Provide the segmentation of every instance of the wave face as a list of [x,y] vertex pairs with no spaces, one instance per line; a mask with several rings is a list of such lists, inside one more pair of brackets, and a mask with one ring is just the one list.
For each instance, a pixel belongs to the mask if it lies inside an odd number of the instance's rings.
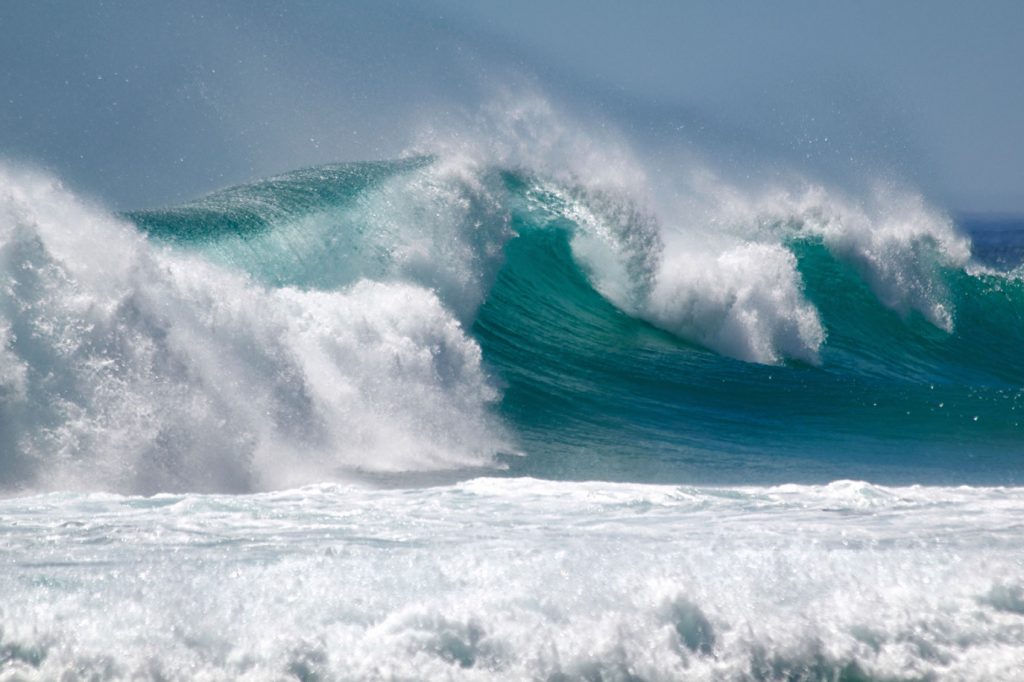
[[111,489],[125,492],[266,490],[356,475],[486,469],[540,477],[720,483],[820,482],[849,476],[889,483],[1024,482],[1019,410],[1024,382],[1024,281],[1013,230],[983,229],[974,253],[969,235],[916,194],[882,185],[857,196],[801,180],[752,188],[732,185],[700,165],[671,173],[641,163],[622,141],[576,132],[540,103],[504,112],[490,134],[427,135],[421,152],[400,160],[321,166],[227,189],[184,205],[114,216],[76,197],[51,179],[9,168],[0,172],[0,482],[12,489]]
[[[953,480],[971,470],[994,481],[1020,480],[1020,387],[1024,369],[1009,344],[1020,343],[1024,290],[1017,275],[969,265],[968,245],[947,222],[902,225],[899,217],[866,234],[840,232],[847,217],[822,217],[817,207],[783,215],[759,214],[742,229],[760,232],[762,241],[747,241],[710,252],[660,250],[652,279],[633,300],[600,285],[602,265],[579,258],[580,225],[528,211],[513,218],[521,236],[507,247],[508,260],[475,326],[487,356],[509,383],[502,406],[533,445],[525,449],[550,453],[543,465],[529,460],[512,466],[544,476],[553,461],[563,476],[644,474],[646,480],[672,480],[683,467],[682,480],[743,481],[755,469],[759,480],[828,480],[846,475],[904,481]],[[573,459],[556,455],[567,448],[576,451]],[[922,220],[917,203],[910,220]]]
[[249,496],[167,495],[145,498],[63,493],[0,501],[0,588],[3,592],[0,674],[13,679],[276,679],[613,680],[973,680],[1014,679],[1024,663],[1021,628],[1024,594],[1020,568],[1022,497],[1009,489],[889,487],[842,481],[826,485],[717,489],[629,484],[556,482],[521,479],[476,479],[451,486],[394,490],[329,485]]
[[690,181],[688,195],[667,207],[638,197],[620,177],[584,182],[575,174],[529,168],[511,154],[496,165],[462,157],[420,156],[401,161],[310,169],[219,193],[182,207],[127,215],[151,238],[248,276],[271,290],[342,291],[363,281],[399,281],[432,291],[479,344],[491,385],[503,395],[495,410],[515,440],[491,453],[524,452],[525,458],[497,456],[514,474],[662,481],[744,482],[754,468],[761,480],[829,480],[846,475],[893,482],[930,481],[1020,482],[1022,467],[1019,414],[1024,368],[1015,350],[1023,340],[1024,283],[1010,264],[994,267],[959,228],[915,195],[880,189],[858,202],[813,184],[786,191],[742,192],[707,174]]
[[917,197],[880,189],[856,202],[819,186],[742,192],[707,174],[690,179],[686,196],[669,206],[638,197],[621,175],[584,182],[575,174],[526,167],[513,155],[484,164],[463,154],[319,167],[225,190],[181,207],[112,216],[81,202],[47,178],[5,170],[0,258],[5,284],[0,305],[0,412],[4,481],[15,487],[111,487],[125,491],[244,491],[317,481],[351,472],[446,470],[482,466],[547,477],[743,482],[756,470],[760,480],[826,480],[844,476],[900,481],[1021,481],[1020,421],[1024,287],[1006,240],[972,255],[970,239]]

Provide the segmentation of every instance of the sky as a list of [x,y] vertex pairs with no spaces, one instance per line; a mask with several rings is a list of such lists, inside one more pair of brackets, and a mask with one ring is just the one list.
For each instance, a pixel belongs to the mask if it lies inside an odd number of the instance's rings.
[[69,184],[120,209],[174,203],[228,185],[316,163],[391,157],[402,153],[422,112],[474,107],[499,83],[522,77],[573,108],[600,112],[632,135],[664,141],[675,134],[734,164],[766,159],[830,178],[853,174],[896,173],[953,212],[1024,214],[1024,2],[607,2],[603,0],[374,2],[125,2],[80,3],[41,1],[0,3],[0,156],[49,169]]
[[543,63],[556,64],[639,100],[702,111],[711,119],[759,132],[766,143],[799,150],[825,138],[842,141],[848,148],[881,146],[957,210],[1024,212],[1024,2],[783,2],[617,3],[598,0],[594,2],[448,3],[456,13],[473,12],[475,20],[514,41]]

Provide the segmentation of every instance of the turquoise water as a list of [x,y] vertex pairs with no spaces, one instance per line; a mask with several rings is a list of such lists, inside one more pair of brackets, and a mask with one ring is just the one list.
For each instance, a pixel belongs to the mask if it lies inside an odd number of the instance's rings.
[[[526,457],[501,457],[512,475],[682,483],[823,482],[846,476],[891,484],[928,483],[1020,484],[1024,469],[1019,410],[1024,404],[1024,366],[1017,351],[1024,342],[1024,284],[1010,261],[997,269],[980,265],[1017,238],[1011,232],[962,263],[945,263],[935,230],[969,235],[973,224],[935,226],[892,247],[907,252],[893,278],[902,286],[923,288],[954,315],[950,331],[915,310],[888,304],[870,284],[874,274],[862,255],[842,252],[803,224],[814,218],[793,214],[781,235],[773,226],[757,227],[792,253],[804,300],[817,312],[825,336],[812,363],[797,356],[768,364],[729,357],[701,343],[701,329],[668,329],[630,302],[618,306],[594,286],[598,274],[573,254],[573,243],[594,226],[579,223],[582,205],[589,211],[626,214],[623,230],[643,233],[652,221],[624,197],[586,196],[585,190],[502,168],[476,170],[481,187],[472,189],[431,176],[433,159],[421,157],[405,161],[308,169],[255,185],[228,190],[179,209],[134,213],[127,216],[153,237],[248,272],[269,285],[321,289],[341,288],[362,277],[389,277],[409,267],[395,251],[410,220],[426,222],[427,262],[410,268],[412,278],[455,301],[468,333],[481,345],[484,364],[503,394],[496,410]],[[624,242],[605,245],[620,260],[632,259],[641,271],[626,274],[628,287],[656,272],[666,247],[653,239],[638,256]],[[439,192],[448,192],[441,202],[466,201],[448,225],[434,223]],[[398,216],[381,216],[394,192],[406,202]]]
[[51,177],[0,166],[0,594],[0,679],[487,680],[971,680],[1012,679],[1024,665],[1021,403],[1024,293],[1019,232],[1004,225],[954,220],[915,194],[888,188],[856,196],[810,183],[755,189],[641,172],[607,161],[591,177],[550,164],[442,151],[407,159],[309,168],[215,193],[184,205],[117,215],[76,196]]

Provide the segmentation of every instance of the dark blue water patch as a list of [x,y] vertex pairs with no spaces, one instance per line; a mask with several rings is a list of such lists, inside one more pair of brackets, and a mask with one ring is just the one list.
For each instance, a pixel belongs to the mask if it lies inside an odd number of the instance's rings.
[[960,218],[957,223],[972,240],[972,255],[978,262],[995,268],[1009,270],[1024,265],[1024,216],[1002,215],[968,215]]

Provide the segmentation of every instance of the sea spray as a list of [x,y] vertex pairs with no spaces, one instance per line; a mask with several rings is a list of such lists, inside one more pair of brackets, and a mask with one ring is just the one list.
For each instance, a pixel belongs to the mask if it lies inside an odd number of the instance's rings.
[[49,179],[6,169],[0,179],[3,187],[0,250],[4,284],[0,306],[3,334],[2,467],[5,487],[244,491],[285,486],[337,476],[344,470],[407,470],[487,464],[504,443],[501,430],[486,407],[499,396],[481,366],[480,349],[432,291],[408,284],[359,280],[334,291],[306,291],[290,287],[267,288],[246,275],[147,241],[131,224],[84,204]]

